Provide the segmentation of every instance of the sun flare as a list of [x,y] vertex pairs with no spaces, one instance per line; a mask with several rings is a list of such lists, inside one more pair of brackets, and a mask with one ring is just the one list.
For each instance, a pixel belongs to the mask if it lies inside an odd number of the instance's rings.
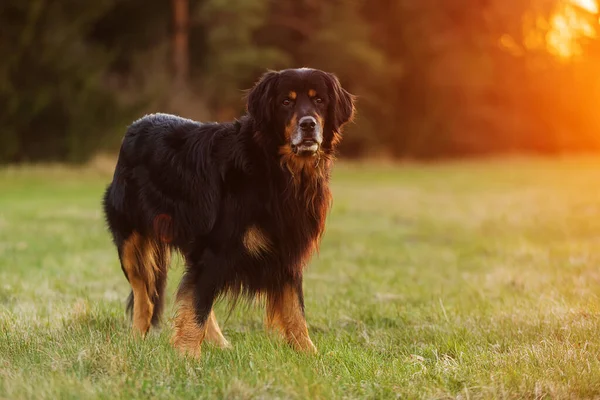
[[593,14],[597,14],[599,11],[598,5],[595,0],[571,0],[571,4],[578,7],[588,12]]
[[549,22],[550,28],[546,35],[546,44],[549,52],[559,57],[567,59],[581,55],[583,51],[581,44],[581,39],[586,38],[595,38],[597,34],[595,23],[597,21],[598,5],[595,0],[569,0],[571,1],[561,3],[552,17]]
[[597,0],[559,0],[551,15],[547,17],[531,13],[526,15],[523,22],[523,37],[521,43],[509,34],[502,35],[499,39],[499,45],[505,50],[519,57],[529,50],[544,50],[560,59],[567,60],[583,55],[582,39],[596,39],[599,34],[598,25],[600,9]]

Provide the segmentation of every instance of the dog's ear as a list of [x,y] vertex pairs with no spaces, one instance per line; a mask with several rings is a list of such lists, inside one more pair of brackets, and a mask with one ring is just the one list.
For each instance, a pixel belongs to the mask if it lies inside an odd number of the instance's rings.
[[279,77],[279,73],[275,71],[269,71],[264,74],[249,92],[247,99],[247,110],[249,115],[260,125],[269,121],[272,119],[274,111],[273,90],[275,87]]
[[354,101],[355,103],[355,96],[351,94],[342,87],[338,79],[334,74],[328,73],[327,76],[327,81],[330,92],[330,116],[333,120],[333,124],[335,132],[339,132],[342,126],[353,119],[355,111]]

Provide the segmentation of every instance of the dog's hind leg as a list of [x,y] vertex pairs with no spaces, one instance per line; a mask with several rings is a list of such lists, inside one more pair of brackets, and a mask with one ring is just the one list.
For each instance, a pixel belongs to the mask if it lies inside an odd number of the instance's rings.
[[208,342],[222,349],[231,348],[231,345],[223,335],[216,319],[215,315],[214,310],[212,310],[207,320],[206,337],[205,337]]
[[132,288],[133,312],[132,318],[134,331],[145,336],[154,318],[156,305],[154,303],[159,304],[157,310],[160,310],[162,305],[158,290],[157,283],[161,286],[161,291],[164,291],[164,280],[166,280],[166,268],[164,271],[164,278],[160,269],[162,263],[156,258],[160,255],[156,243],[143,237],[139,234],[134,232],[124,241],[120,249],[120,256],[122,267]]
[[168,269],[171,261],[171,250],[169,246],[160,243],[155,245],[154,265],[155,277],[155,290],[151,296],[151,300],[154,306],[151,322],[152,326],[158,327],[164,309],[165,295],[165,291],[167,280]]
[[[199,358],[201,353],[201,345],[205,338],[214,334],[214,325],[209,321],[212,308],[217,292],[217,284],[207,271],[205,266],[198,263],[192,264],[188,262],[188,268],[184,275],[177,293],[176,299],[178,306],[174,323],[174,330],[172,341],[174,347],[184,354]],[[212,333],[207,333],[210,325]]]

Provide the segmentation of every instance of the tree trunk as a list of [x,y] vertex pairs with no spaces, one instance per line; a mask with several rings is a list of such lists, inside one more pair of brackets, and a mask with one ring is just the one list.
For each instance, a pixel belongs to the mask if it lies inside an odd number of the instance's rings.
[[189,23],[189,4],[188,0],[172,0],[174,25],[172,60],[173,64],[173,81],[175,89],[182,89],[186,87],[189,73],[188,35]]

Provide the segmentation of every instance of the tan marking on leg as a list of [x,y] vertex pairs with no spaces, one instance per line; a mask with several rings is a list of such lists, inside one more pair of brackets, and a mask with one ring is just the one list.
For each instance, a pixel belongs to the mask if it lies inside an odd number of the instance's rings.
[[133,326],[137,332],[141,334],[143,338],[150,328],[154,307],[148,295],[146,286],[143,281],[132,277],[131,284],[133,291],[134,298],[133,317]]
[[210,314],[208,318],[207,323],[206,334],[205,339],[212,344],[222,349],[231,348],[230,344],[223,335],[217,322],[215,314],[213,309]]
[[282,334],[293,348],[298,351],[313,353],[318,351],[310,339],[305,318],[302,312],[297,293],[291,286],[287,285],[280,296],[270,297],[267,301],[267,312],[266,325],[268,329],[275,330]]
[[201,345],[207,333],[207,323],[201,325],[197,323],[195,309],[193,299],[193,295],[191,291],[187,291],[177,295],[178,308],[174,324],[174,333],[172,339],[173,346],[185,355],[191,355],[192,357],[199,358],[201,354]]
[[244,235],[243,240],[243,244],[246,249],[252,256],[257,257],[271,250],[271,242],[267,236],[256,226],[252,226],[247,229]]
[[316,91],[313,89],[309,89],[308,92],[308,96],[311,97],[315,97],[316,95]]
[[150,299],[149,293],[150,289],[154,290],[154,271],[145,271],[149,258],[149,254],[144,243],[144,239],[135,232],[124,242],[122,253],[122,262],[132,289],[134,298],[133,313],[133,329],[144,337],[150,327],[152,315],[154,307]]

